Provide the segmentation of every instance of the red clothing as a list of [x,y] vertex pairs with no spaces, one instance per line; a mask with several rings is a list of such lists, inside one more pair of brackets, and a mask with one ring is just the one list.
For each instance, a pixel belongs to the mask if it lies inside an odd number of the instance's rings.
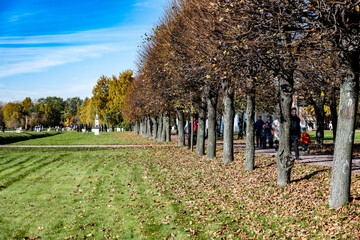
[[307,144],[311,143],[311,139],[308,133],[307,132],[303,132],[305,133],[302,133],[300,140],[300,143],[305,145],[309,145]]
[[195,119],[193,125],[194,123],[194,133],[197,133],[197,129],[198,125],[197,127],[197,122]]

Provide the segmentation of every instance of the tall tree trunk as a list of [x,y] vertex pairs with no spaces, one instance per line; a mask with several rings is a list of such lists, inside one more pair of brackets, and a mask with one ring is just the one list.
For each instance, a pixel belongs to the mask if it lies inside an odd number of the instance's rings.
[[166,126],[167,128],[166,121],[166,117],[165,115],[167,114],[162,114],[162,127],[161,138],[161,142],[166,142]]
[[233,148],[234,116],[234,91],[229,80],[228,79],[224,79],[221,84],[222,84],[223,95],[224,115],[224,122],[223,143],[224,141],[223,150],[223,163],[229,163],[233,161],[234,159]]
[[221,137],[221,129],[222,115],[222,111],[220,111],[218,115],[217,113],[217,117],[216,122],[217,120],[216,129],[216,135],[217,137]]
[[329,202],[330,208],[335,208],[340,206],[349,201],[350,195],[351,172],[354,135],[355,126],[358,103],[359,79],[359,55],[351,56],[351,60],[342,62],[342,70],[347,72],[340,86],[340,97],[339,110],[338,125],[334,153],[332,173],[331,186]]
[[169,113],[165,113],[164,116],[164,124],[165,138],[165,142],[171,142],[171,132],[170,119],[170,115]]
[[243,127],[244,117],[244,111],[242,111],[238,113],[239,119],[238,126],[239,130],[238,135],[238,140],[243,139],[243,134],[244,130],[243,132],[244,126]]
[[139,121],[136,121],[136,127],[135,127],[137,135],[138,134],[140,134],[140,125]]
[[155,117],[151,117],[152,124],[153,128],[153,132],[152,139],[157,140],[158,128],[157,118]]
[[255,124],[254,120],[255,116],[255,87],[253,79],[249,79],[247,83],[247,106],[246,113],[247,117],[246,134],[246,153],[245,170],[254,170],[255,164]]
[[140,135],[144,136],[144,122],[145,121],[141,120],[140,125]]
[[190,136],[190,142],[191,150],[193,153],[194,147],[194,117],[192,113],[190,119],[191,124],[190,127],[191,125]]
[[317,130],[316,128],[316,140],[317,144],[322,145],[323,145],[324,138],[325,118],[325,112],[324,108],[325,102],[325,95],[322,91],[319,97],[318,95],[316,98],[316,100],[314,105],[316,117]]
[[338,114],[337,113],[337,100],[335,91],[335,89],[330,98],[330,106],[331,116],[333,129],[333,141],[335,144],[336,139],[337,123]]
[[163,115],[161,112],[159,115],[158,121],[159,119],[158,132],[158,136],[157,141],[160,142],[162,141],[163,127]]
[[184,114],[183,109],[179,108],[176,108],[178,123],[178,146],[181,147],[185,146],[185,140],[184,123]]
[[277,153],[277,157],[278,175],[277,184],[281,186],[285,185],[290,182],[291,171],[294,164],[295,158],[291,153],[290,136],[290,123],[291,125],[290,114],[292,101],[294,81],[292,73],[290,77],[284,75],[280,76],[279,83],[280,104],[279,102],[280,111],[279,115],[280,121],[280,133],[279,148]]
[[202,98],[202,99],[199,105],[198,127],[197,136],[196,150],[196,154],[197,156],[201,156],[205,155],[205,133],[206,109],[206,99]]
[[144,118],[143,123],[143,136],[146,137],[147,137],[147,118]]
[[217,93],[211,93],[211,91],[208,98],[207,98],[208,118],[208,133],[207,154],[207,159],[214,159],[216,156],[216,110],[218,95]]
[[147,126],[147,137],[150,138],[152,137],[152,125],[150,117],[148,117],[146,118]]

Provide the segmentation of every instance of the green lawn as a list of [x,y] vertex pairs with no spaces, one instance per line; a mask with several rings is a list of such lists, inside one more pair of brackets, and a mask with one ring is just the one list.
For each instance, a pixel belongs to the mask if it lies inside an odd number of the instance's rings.
[[176,212],[167,198],[160,195],[148,182],[149,177],[143,166],[137,162],[134,164],[133,160],[140,161],[135,157],[146,150],[112,150],[74,149],[70,151],[66,149],[0,149],[0,156],[0,239],[23,239],[27,238],[58,239],[82,239],[83,237],[91,239],[131,239],[171,237],[171,233],[176,234],[178,239],[186,239],[186,234],[181,227],[175,225]]
[[[256,156],[256,169],[252,171],[244,171],[244,152],[236,152],[234,163],[223,165],[220,148],[217,153],[220,158],[210,161],[197,156],[184,148],[170,147],[140,149],[70,148],[0,148],[0,239],[196,239],[337,239],[341,238],[356,239],[360,234],[360,175],[354,173],[352,177],[351,202],[345,206],[336,210],[327,208],[331,177],[331,172],[329,168],[296,163],[292,171],[291,183],[283,187],[276,186],[276,159],[263,156]],[[129,133],[117,135],[122,142],[139,141],[139,136]],[[86,141],[87,135],[80,134],[82,141]],[[117,134],[106,134],[111,139]]]
[[[327,142],[333,142],[333,132],[329,130],[325,130],[324,133],[324,141]],[[316,138],[316,131],[308,131],[309,134],[313,142],[315,142]],[[355,132],[355,137],[354,141],[356,142],[360,142],[360,132]]]
[[25,141],[20,141],[12,144],[15,145],[132,145],[155,144],[165,144],[163,143],[159,143],[155,141],[142,137],[141,136],[131,132],[120,132],[104,133],[100,133],[100,135],[96,136],[92,133],[85,133],[69,132],[58,135],[40,139],[33,139]]
[[37,139],[52,136],[58,135],[60,133],[56,132],[33,132],[13,133],[4,133],[0,132],[0,144],[7,144],[16,142],[23,141],[31,139]]

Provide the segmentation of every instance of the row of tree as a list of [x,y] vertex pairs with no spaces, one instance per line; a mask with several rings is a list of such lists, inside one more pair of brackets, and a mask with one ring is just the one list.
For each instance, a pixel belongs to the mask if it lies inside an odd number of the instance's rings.
[[26,130],[40,125],[45,126],[77,126],[82,127],[86,125],[90,127],[94,125],[96,111],[98,111],[100,124],[115,127],[122,123],[122,108],[124,103],[124,99],[127,87],[132,80],[132,71],[128,71],[121,72],[118,77],[114,76],[111,77],[101,76],[93,90],[93,96],[84,100],[76,97],[64,99],[59,97],[51,97],[41,98],[34,101],[29,97],[25,98],[22,102],[10,102],[0,105],[1,112],[0,117],[0,123],[5,123],[6,128],[13,128],[22,127]]
[[179,146],[184,145],[183,120],[186,112],[191,120],[196,115],[198,122],[197,155],[205,155],[205,119],[208,118],[208,134],[207,159],[216,157],[216,130],[217,120],[222,114],[224,121],[223,140],[223,163],[233,162],[233,131],[235,104],[246,106],[247,123],[246,154],[245,170],[254,170],[254,111],[265,105],[265,110],[273,111],[268,105],[277,105],[280,127],[280,143],[277,155],[278,177],[278,186],[289,183],[294,160],[290,144],[290,111],[295,93],[304,97],[308,102],[313,104],[317,118],[319,139],[323,138],[324,120],[324,106],[327,100],[330,105],[336,137],[330,199],[329,203],[330,207],[338,207],[349,200],[353,141],[358,102],[360,35],[360,15],[359,2],[349,0],[341,1],[305,0],[173,0],[151,35],[147,37],[139,53],[138,66],[139,71],[128,90],[124,107],[124,118],[134,123],[133,128],[138,131],[139,127],[149,135],[157,135],[163,132],[163,125],[167,129],[169,114],[176,111],[179,122]]

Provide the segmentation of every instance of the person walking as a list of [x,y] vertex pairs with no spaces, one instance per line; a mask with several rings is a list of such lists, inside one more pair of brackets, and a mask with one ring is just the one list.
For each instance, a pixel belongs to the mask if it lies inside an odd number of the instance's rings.
[[311,139],[309,134],[308,133],[307,131],[306,133],[306,128],[303,128],[302,130],[301,139],[300,137],[300,142],[302,145],[302,150],[303,152],[308,151],[308,153],[310,153],[309,144],[311,143]]
[[292,108],[291,114],[290,117],[291,122],[290,129],[290,135],[291,145],[295,146],[294,147],[295,154],[296,160],[300,160],[299,155],[298,142],[300,139],[300,119],[296,114],[296,108]]
[[258,119],[255,124],[256,136],[256,140],[257,148],[259,148],[259,143],[260,145],[261,148],[261,143],[260,138],[261,140],[260,133],[261,131],[264,124],[264,123],[261,116],[259,116]]
[[266,128],[266,124],[263,124],[262,129],[260,132],[261,145],[264,150],[266,147],[267,132]]
[[273,136],[274,136],[275,150],[277,151],[279,146],[279,142],[280,138],[279,140],[280,125],[280,121],[277,119],[275,119],[272,124]]

